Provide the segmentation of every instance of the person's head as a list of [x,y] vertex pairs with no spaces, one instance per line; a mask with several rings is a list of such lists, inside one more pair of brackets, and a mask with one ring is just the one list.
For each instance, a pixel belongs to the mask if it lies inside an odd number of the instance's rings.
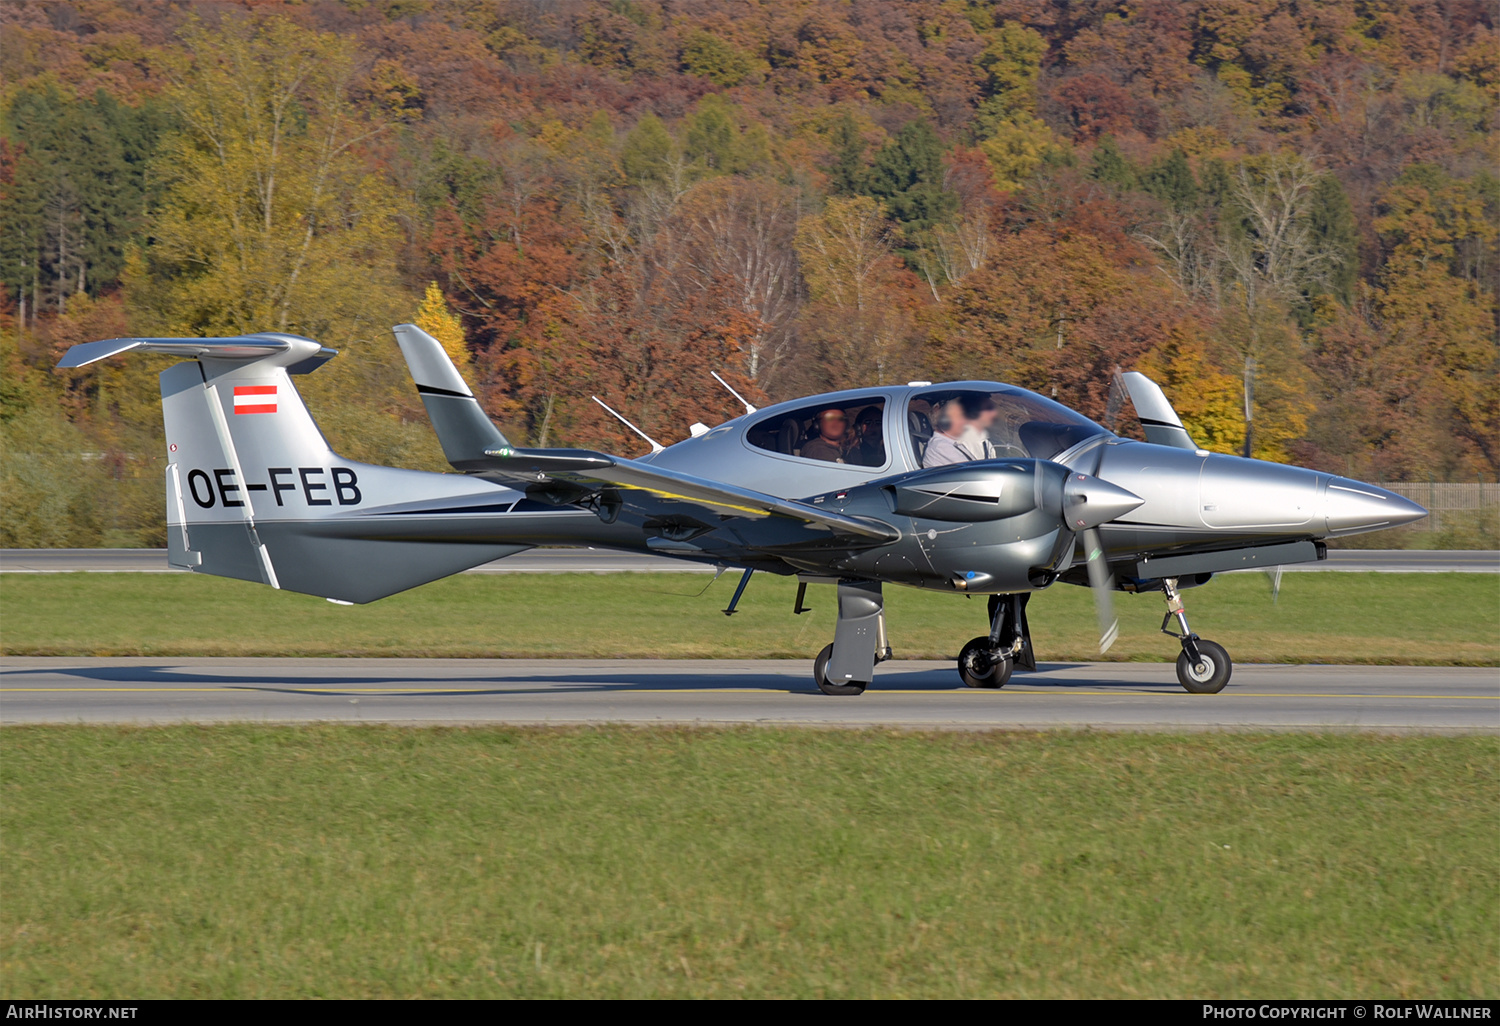
[[836,442],[841,440],[845,437],[847,425],[847,416],[841,408],[829,408],[819,411],[816,418],[816,424],[821,437],[831,442]]
[[882,436],[882,411],[877,407],[867,407],[857,416],[855,424],[855,434],[863,441],[878,442]]
[[961,401],[965,417],[973,426],[981,430],[987,430],[994,422],[999,414],[995,401],[989,396],[985,395],[964,396]]
[[967,423],[962,404],[956,399],[952,399],[934,408],[933,427],[937,431],[955,438],[962,433]]

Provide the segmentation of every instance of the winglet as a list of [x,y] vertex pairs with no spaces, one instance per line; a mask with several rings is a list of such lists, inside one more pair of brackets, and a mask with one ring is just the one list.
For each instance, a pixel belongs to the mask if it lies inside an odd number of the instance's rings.
[[1122,377],[1148,441],[1153,444],[1193,450],[1198,448],[1186,431],[1179,417],[1159,386],[1144,374],[1134,371],[1125,373]]
[[489,464],[485,450],[510,449],[510,444],[484,412],[440,342],[412,323],[394,326],[393,331],[449,463],[460,471],[477,471]]

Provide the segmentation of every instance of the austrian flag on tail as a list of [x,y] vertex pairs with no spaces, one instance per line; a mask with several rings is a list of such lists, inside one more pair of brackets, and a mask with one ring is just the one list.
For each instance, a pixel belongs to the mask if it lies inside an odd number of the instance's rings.
[[263,385],[235,386],[233,390],[234,413],[241,414],[277,413],[277,384]]

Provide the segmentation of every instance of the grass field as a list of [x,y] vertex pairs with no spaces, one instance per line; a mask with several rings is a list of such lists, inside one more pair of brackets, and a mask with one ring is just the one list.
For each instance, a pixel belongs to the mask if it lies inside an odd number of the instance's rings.
[[1500,994],[1500,740],[1483,737],[1030,735],[927,735],[880,732],[307,728],[226,727],[138,728],[6,727],[0,764],[0,989],[12,997],[587,996],[1495,997]]
[[[794,581],[760,575],[753,580],[734,618],[721,615],[735,582],[729,574],[710,586],[707,576],[686,574],[534,574],[457,576],[362,607],[344,607],[239,581],[193,575],[90,574],[8,575],[0,583],[0,644],[9,655],[188,656],[316,655],[484,657],[811,657],[832,638],[835,600],[832,587],[809,588],[810,614],[792,616]],[[1278,604],[1271,604],[1268,580],[1261,574],[1228,575],[1184,594],[1194,630],[1225,645],[1237,661],[1489,665],[1500,663],[1500,574],[1286,574]],[[893,587],[886,589],[890,637],[898,658],[950,658],[986,625],[984,600]],[[1098,658],[1091,597],[1086,589],[1058,585],[1032,598],[1030,617],[1039,658],[1050,661]],[[1164,605],[1156,594],[1116,597],[1122,633],[1108,658],[1162,662],[1176,657],[1175,643],[1157,633]]]

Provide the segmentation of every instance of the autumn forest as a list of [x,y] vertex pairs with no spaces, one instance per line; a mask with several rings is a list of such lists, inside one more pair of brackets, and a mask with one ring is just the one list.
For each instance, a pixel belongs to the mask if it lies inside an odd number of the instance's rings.
[[167,361],[114,361],[76,372],[51,369],[67,345],[123,335],[229,335],[273,329],[314,337],[342,355],[298,384],[335,447],[353,459],[437,469],[445,467],[388,328],[415,320],[448,346],[509,436],[533,445],[584,445],[634,455],[642,444],[590,400],[596,394],[666,443],[740,412],[712,370],[757,403],[861,384],[964,378],[1002,379],[1050,395],[1127,434],[1134,417],[1110,396],[1116,370],[1142,369],[1161,383],[1199,444],[1376,480],[1492,480],[1500,470],[1497,313],[1500,309],[1500,41],[1494,4],[1475,0],[313,0],[141,0],[12,1],[0,13],[0,546],[161,545],[161,432],[155,375]]

